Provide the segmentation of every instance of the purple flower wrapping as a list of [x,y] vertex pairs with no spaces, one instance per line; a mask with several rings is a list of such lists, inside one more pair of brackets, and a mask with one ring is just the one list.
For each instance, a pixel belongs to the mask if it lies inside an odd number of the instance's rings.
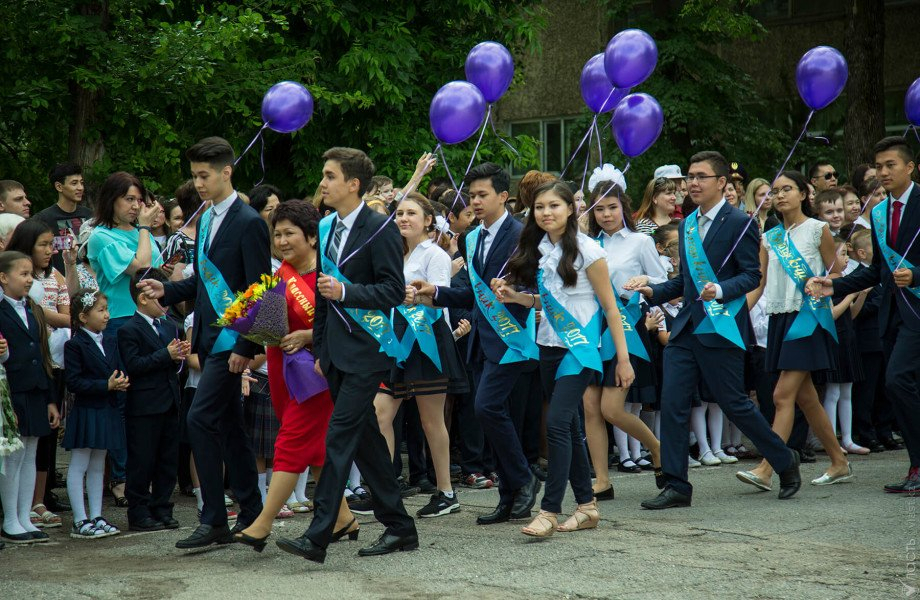
[[282,338],[289,333],[287,307],[283,283],[270,290],[266,291],[260,300],[256,301],[246,314],[227,326],[247,339],[262,346],[278,346]]
[[284,353],[283,364],[283,376],[290,396],[299,404],[328,389],[328,384],[325,378],[315,372],[315,359],[312,353],[304,348],[292,354]]

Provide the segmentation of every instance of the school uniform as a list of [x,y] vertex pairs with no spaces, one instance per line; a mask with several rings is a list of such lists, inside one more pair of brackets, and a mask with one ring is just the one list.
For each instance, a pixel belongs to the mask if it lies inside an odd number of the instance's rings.
[[4,364],[7,374],[13,407],[17,417],[19,431],[22,437],[40,437],[51,433],[48,417],[48,405],[54,402],[51,377],[45,369],[46,363],[43,357],[42,346],[47,347],[46,332],[42,331],[33,312],[37,306],[24,298],[18,301],[3,294],[0,298],[0,331],[8,343],[8,354]]

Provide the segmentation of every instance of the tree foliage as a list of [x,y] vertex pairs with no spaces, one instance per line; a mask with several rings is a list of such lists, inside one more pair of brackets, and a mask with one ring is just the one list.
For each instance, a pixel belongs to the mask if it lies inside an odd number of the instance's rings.
[[[259,155],[263,156],[267,180],[280,185],[289,197],[311,195],[318,178],[321,153],[332,144],[366,148],[382,172],[398,180],[408,177],[419,154],[435,146],[426,115],[432,94],[448,80],[462,79],[465,54],[477,42],[492,38],[507,45],[516,57],[535,48],[543,19],[539,3],[532,0],[392,0],[384,3],[361,0],[243,0],[236,2],[196,2],[177,0],[23,0],[6,7],[0,30],[5,41],[0,73],[6,83],[0,122],[0,178],[20,179],[44,206],[53,201],[46,175],[52,164],[70,158],[86,164],[90,180],[98,181],[113,170],[132,170],[153,188],[167,195],[187,174],[183,150],[205,135],[222,135],[241,151],[261,127],[260,105],[263,94],[273,84],[286,78],[306,84],[317,101],[313,119],[304,129],[289,136],[266,131],[264,152],[258,143],[241,162],[234,182],[243,190],[263,175]],[[514,156],[489,133],[480,156],[511,160]],[[472,141],[446,151],[454,171],[468,162]],[[514,140],[525,161],[536,153],[533,139]]]

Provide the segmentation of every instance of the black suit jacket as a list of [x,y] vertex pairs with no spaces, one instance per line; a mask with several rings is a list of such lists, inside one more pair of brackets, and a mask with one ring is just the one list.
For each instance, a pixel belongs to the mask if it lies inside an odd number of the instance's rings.
[[180,399],[179,381],[177,371],[178,363],[170,357],[167,347],[169,342],[156,334],[148,322],[140,315],[136,313],[118,331],[118,349],[126,372],[130,380],[125,409],[126,416],[147,416],[165,413],[174,407],[178,407]]
[[[260,279],[260,275],[271,272],[269,231],[264,221],[256,211],[237,198],[232,204],[219,227],[207,254],[219,271],[234,295]],[[194,275],[182,281],[165,283],[165,304],[173,304],[183,301],[194,300],[195,317],[192,339],[192,351],[203,359],[209,354],[222,328],[213,325],[219,317],[213,307],[206,291],[203,280],[198,276],[199,266],[196,254]],[[239,336],[233,349],[235,353],[251,358],[262,351],[262,347]],[[199,220],[196,238],[201,245],[206,241],[201,238],[201,220]]]
[[[459,280],[457,287],[438,287],[436,304],[440,306],[466,308],[472,310],[471,329],[468,344],[468,361],[476,360],[480,348],[486,359],[498,363],[507,351],[507,346],[490,325],[488,319],[481,311],[475,299],[468,271],[465,277]],[[498,277],[502,268],[516,249],[523,225],[509,213],[492,242],[484,265],[475,265],[481,278],[488,286],[492,278]],[[515,304],[506,304],[504,308],[523,326],[526,322],[530,308]]]
[[65,344],[65,383],[74,396],[74,404],[92,408],[103,408],[108,404],[114,407],[117,403],[117,393],[108,389],[108,381],[113,372],[119,367],[115,356],[107,356],[102,353],[91,336],[79,328]]
[[[8,342],[9,357],[4,364],[7,374],[7,379],[12,393],[25,392],[37,389],[44,390],[49,389],[49,376],[45,370],[41,348],[43,342],[41,328],[30,307],[28,314],[29,327],[27,328],[13,307],[5,300],[0,291],[0,333]],[[33,310],[42,310],[39,306]]]
[[[873,253],[873,260],[870,267],[862,270],[858,269],[846,277],[835,279],[833,283],[835,294],[848,294],[881,284],[879,307],[879,327],[883,335],[890,333],[889,329],[903,323],[907,329],[920,333],[920,300],[909,291],[900,289],[895,285],[892,273],[881,252],[876,231],[874,227],[872,231]],[[915,183],[903,212],[899,227],[898,239],[888,245],[903,256],[907,247],[920,227],[920,185]],[[905,259],[914,265],[912,286],[920,286],[920,243],[914,243]]]
[[[859,342],[859,352],[883,352],[878,316],[881,297],[881,285],[876,285],[869,293],[860,311],[853,320],[856,338]],[[853,272],[857,272],[869,268],[860,264]]]
[[[717,278],[723,294],[722,302],[729,302],[744,295],[757,287],[761,278],[759,257],[760,239],[759,229],[754,223],[747,227],[749,217],[743,212],[726,202],[718,212],[703,241],[703,249]],[[684,239],[686,219],[679,226],[679,247],[681,264],[679,276],[666,282],[650,286],[653,292],[652,303],[658,305],[683,295],[684,301],[683,306],[675,318],[669,339],[674,340],[683,333],[692,334],[706,316],[702,301],[696,301],[699,294],[689,273]],[[746,347],[752,343],[749,313],[746,303],[735,318]],[[698,334],[699,342],[707,347],[722,348],[736,348],[733,343],[717,334]],[[719,272],[721,265],[739,237],[741,238],[734,253]]]
[[[405,298],[405,282],[403,272],[403,240],[394,222],[385,223],[388,218],[360,204],[356,210],[360,211],[338,256],[343,260],[379,231],[374,240],[340,267],[341,272],[351,283],[345,285],[345,302],[336,302],[337,310],[320,293],[316,294],[316,309],[314,327],[314,350],[323,370],[327,373],[330,363],[342,371],[352,373],[388,370],[395,366],[393,359],[380,350],[380,344],[348,315],[343,308],[376,309],[387,314]],[[334,222],[326,239],[320,241],[319,252],[325,253],[335,228]]]

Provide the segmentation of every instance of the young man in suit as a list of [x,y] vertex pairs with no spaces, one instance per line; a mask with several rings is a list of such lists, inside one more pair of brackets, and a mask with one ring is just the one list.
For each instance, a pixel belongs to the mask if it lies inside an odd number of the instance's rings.
[[[127,442],[127,489],[129,530],[150,531],[179,528],[179,524],[173,516],[171,496],[177,480],[179,435],[178,413],[180,397],[179,379],[176,368],[189,354],[191,343],[178,340],[178,332],[172,322],[165,319],[166,309],[155,299],[146,297],[136,285],[140,280],[137,273],[133,279],[130,293],[137,306],[137,313],[117,331],[119,355],[131,382],[125,406],[125,422]],[[165,282],[166,278],[157,271],[151,271],[147,277]]]
[[848,294],[881,284],[878,315],[887,361],[885,377],[887,394],[890,398],[910,459],[908,474],[902,481],[884,486],[886,493],[920,493],[920,392],[917,387],[920,376],[920,288],[920,245],[915,243],[920,225],[920,187],[911,180],[916,167],[911,150],[903,137],[891,136],[880,140],[874,148],[875,166],[880,183],[889,193],[888,198],[872,210],[872,261],[869,267],[837,279],[815,277],[807,285],[815,295]]
[[680,275],[664,283],[648,286],[626,284],[625,288],[638,290],[652,303],[658,305],[683,295],[685,302],[675,319],[664,354],[664,373],[661,414],[662,464],[666,483],[658,497],[640,503],[646,510],[691,506],[692,486],[688,480],[688,422],[693,392],[702,380],[725,413],[751,440],[780,476],[780,498],[792,497],[800,487],[799,458],[775,433],[745,392],[743,377],[745,348],[749,345],[750,319],[744,296],[759,285],[759,230],[743,212],[727,203],[723,194],[729,174],[729,164],[719,152],[707,151],[692,156],[688,172],[689,194],[698,209],[680,224]]
[[[516,246],[523,226],[506,209],[510,179],[508,173],[494,163],[484,163],[472,168],[466,178],[472,207],[481,224],[466,237],[468,251],[472,249],[472,261],[467,260],[468,276],[458,287],[438,287],[423,281],[411,282],[421,297],[436,306],[472,308],[472,328],[469,338],[467,359],[472,366],[476,385],[475,412],[493,452],[499,477],[500,499],[495,511],[477,518],[477,523],[484,525],[529,518],[541,483],[528,465],[516,424],[511,416],[512,396],[522,370],[521,365],[535,358],[537,350],[532,331],[524,328],[531,310],[519,305],[501,306],[488,289],[491,280],[500,276]],[[523,349],[524,353],[510,347],[506,333],[513,330],[518,336],[512,343]],[[503,312],[501,316],[489,309]]]
[[387,445],[379,429],[373,401],[379,387],[395,364],[391,355],[394,339],[387,314],[406,298],[403,270],[403,241],[397,227],[384,216],[367,207],[361,199],[374,176],[374,165],[363,151],[335,146],[324,153],[323,177],[320,186],[323,202],[335,211],[320,222],[318,294],[313,334],[316,370],[327,378],[334,404],[326,439],[326,459],[314,496],[315,513],[311,525],[298,539],[278,539],[280,549],[315,562],[324,563],[327,546],[345,533],[333,531],[350,467],[354,460],[372,491],[374,516],[387,528],[375,543],[358,551],[363,557],[419,548],[415,522],[405,511]]
[[[218,136],[202,139],[187,151],[195,187],[204,203],[210,202],[210,208],[205,207],[197,227],[197,246],[193,276],[181,281],[164,283],[146,278],[139,283],[145,294],[168,305],[194,299],[195,319],[191,351],[197,354],[202,365],[201,379],[187,418],[188,431],[201,484],[203,506],[200,526],[188,537],[176,543],[177,548],[198,548],[217,543],[232,543],[232,534],[244,529],[256,519],[262,509],[255,458],[248,430],[244,423],[241,400],[241,375],[261,347],[224,328],[213,325],[236,295],[271,270],[268,228],[257,212],[242,201],[231,182],[235,154],[228,142]],[[224,496],[224,465],[229,475],[229,481],[240,507],[237,523],[232,530],[228,527]]]

